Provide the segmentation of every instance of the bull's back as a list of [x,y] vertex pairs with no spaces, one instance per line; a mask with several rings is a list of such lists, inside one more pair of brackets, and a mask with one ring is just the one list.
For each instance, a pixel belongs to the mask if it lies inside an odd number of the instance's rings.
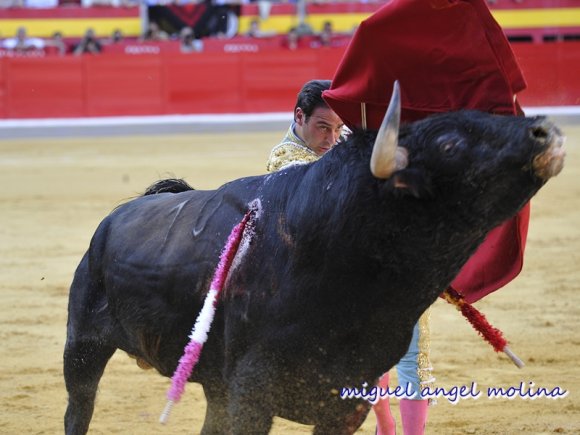
[[117,262],[152,267],[169,267],[184,266],[196,261],[211,261],[212,254],[219,253],[232,227],[240,221],[246,210],[248,202],[254,197],[257,184],[254,179],[240,179],[228,184],[217,190],[205,191],[198,190],[179,193],[165,193],[141,197],[119,207],[107,217],[107,242],[105,254]]
[[[201,305],[222,249],[231,229],[241,220],[249,201],[254,195],[254,183],[234,183],[214,191],[192,191],[175,194],[168,193],[140,197],[117,208],[101,224],[92,241],[88,256],[91,273],[101,281],[112,323],[118,327],[115,332],[116,346],[143,358],[165,374],[174,368],[169,366],[177,359],[183,348],[183,344]],[[172,362],[166,363],[158,359]]]

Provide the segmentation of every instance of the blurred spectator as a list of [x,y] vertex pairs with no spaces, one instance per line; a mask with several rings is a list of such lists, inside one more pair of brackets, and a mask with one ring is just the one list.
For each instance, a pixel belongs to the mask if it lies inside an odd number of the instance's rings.
[[18,27],[15,37],[5,39],[2,43],[3,48],[10,49],[16,51],[24,51],[34,49],[40,49],[44,48],[45,44],[45,40],[38,38],[32,38],[27,36],[27,32],[25,27]]
[[48,47],[52,47],[56,48],[57,52],[59,55],[63,55],[67,53],[68,49],[67,45],[64,41],[63,36],[61,32],[58,31],[53,33],[52,38],[46,41],[46,46]]
[[185,53],[199,52],[203,51],[203,43],[200,39],[196,39],[192,28],[188,27],[183,27],[180,32],[180,52]]
[[260,37],[261,35],[260,27],[260,23],[258,19],[254,19],[250,22],[250,26],[249,29],[247,33],[247,36],[252,37]]
[[333,30],[332,23],[329,21],[325,21],[327,22],[324,22],[323,28],[320,34],[319,35],[319,41],[321,46],[330,46],[331,44],[332,39],[333,35]]
[[249,29],[246,35],[250,37],[256,38],[260,38],[271,37],[275,35],[275,32],[271,32],[263,31],[260,28],[260,20],[256,18],[256,19],[251,20]]
[[295,29],[299,37],[304,36],[309,36],[314,34],[312,27],[307,23],[303,22],[297,25]]
[[207,23],[207,29],[210,36],[216,36],[221,39],[229,39],[234,37],[238,33],[239,23],[239,5],[243,3],[247,3],[247,1],[235,0],[210,0],[208,4],[212,5],[208,8]]
[[112,34],[110,38],[103,42],[108,45],[113,44],[115,44],[123,42],[124,38],[124,36],[121,30],[119,29],[115,29]]
[[287,34],[286,43],[287,48],[291,50],[295,50],[298,48],[299,36],[299,35],[296,28],[292,27]]
[[87,53],[93,54],[97,54],[102,51],[102,47],[100,43],[95,36],[94,30],[91,28],[89,28],[79,43],[75,47],[73,51],[74,55],[79,55]]
[[147,29],[140,39],[142,41],[164,41],[169,39],[169,35],[164,31],[160,29],[158,24],[153,21],[149,21]]
[[123,41],[124,37],[124,36],[121,30],[119,29],[115,29],[113,32],[112,37],[111,39],[113,43],[118,43]]

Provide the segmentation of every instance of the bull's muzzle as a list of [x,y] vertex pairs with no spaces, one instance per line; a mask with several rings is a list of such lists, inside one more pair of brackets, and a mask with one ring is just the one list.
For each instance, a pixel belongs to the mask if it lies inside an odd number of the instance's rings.
[[547,120],[543,119],[529,129],[533,140],[545,146],[544,151],[539,154],[534,158],[532,166],[535,175],[544,180],[546,180],[559,174],[563,167],[566,152],[563,146],[565,141],[565,137],[562,133],[559,128]]

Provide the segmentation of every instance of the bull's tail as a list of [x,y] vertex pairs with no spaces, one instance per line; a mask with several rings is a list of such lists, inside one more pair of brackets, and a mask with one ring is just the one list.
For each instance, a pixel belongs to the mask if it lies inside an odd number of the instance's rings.
[[154,183],[147,188],[143,194],[143,196],[156,194],[163,193],[178,193],[187,191],[196,190],[182,179],[169,178],[160,180]]

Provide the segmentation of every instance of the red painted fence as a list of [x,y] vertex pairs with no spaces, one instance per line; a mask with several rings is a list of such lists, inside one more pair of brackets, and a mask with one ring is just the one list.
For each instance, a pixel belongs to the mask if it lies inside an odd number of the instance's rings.
[[[164,52],[148,55],[104,54],[93,56],[0,57],[0,118],[31,118],[170,114],[281,112],[292,110],[297,91],[304,82],[313,78],[331,78],[344,51],[344,47],[334,48],[248,52],[208,52],[189,54]],[[546,44],[514,44],[514,50],[527,79],[529,87],[520,97],[524,106],[565,105],[580,105],[580,41]]]

